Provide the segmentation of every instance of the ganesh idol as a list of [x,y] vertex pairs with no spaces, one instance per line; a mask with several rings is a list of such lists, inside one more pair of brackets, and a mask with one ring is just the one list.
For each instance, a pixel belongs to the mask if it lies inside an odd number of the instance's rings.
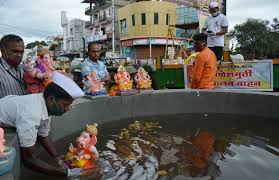
[[130,75],[127,71],[125,67],[123,66],[125,65],[121,65],[118,67],[117,74],[115,74],[114,78],[116,83],[118,87],[117,89],[121,91],[129,90],[132,89],[132,81]]
[[83,88],[85,93],[89,95],[95,95],[106,94],[106,90],[104,86],[104,82],[102,82],[97,73],[97,71],[90,71],[90,69],[83,69],[83,73],[86,74],[83,79],[84,88]]
[[138,71],[135,77],[135,81],[137,84],[137,88],[140,89],[151,89],[151,86],[152,82],[149,75],[144,69],[145,68],[141,67],[138,70]]
[[5,130],[0,127],[0,176],[10,171],[11,171],[16,155],[16,151],[14,147],[9,147],[5,146],[4,131]]
[[38,57],[35,61],[35,65],[30,57],[27,60],[27,71],[24,75],[24,79],[27,83],[28,85],[28,89],[29,93],[42,93],[47,85],[51,82],[51,79],[53,71],[55,71],[53,60],[50,57],[48,50],[44,48],[38,48],[38,49],[37,53]]
[[76,140],[76,147],[74,147],[71,143],[70,145],[68,153],[66,154],[65,161],[64,161],[68,168],[72,169],[73,168],[91,169],[93,169],[97,167],[96,163],[99,158],[99,154],[95,146],[97,142],[97,136],[98,132],[97,128],[97,124],[92,124],[94,125],[86,125],[85,129]]

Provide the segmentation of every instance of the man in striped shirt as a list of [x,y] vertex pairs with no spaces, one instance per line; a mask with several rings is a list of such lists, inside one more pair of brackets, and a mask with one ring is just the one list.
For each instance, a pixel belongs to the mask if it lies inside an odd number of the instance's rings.
[[24,65],[20,64],[22,60],[24,51],[24,43],[22,38],[16,35],[10,34],[5,36],[0,40],[0,45],[2,56],[0,59],[0,98],[1,98],[8,95],[23,95],[28,94],[26,87],[26,84],[23,79],[24,67]]

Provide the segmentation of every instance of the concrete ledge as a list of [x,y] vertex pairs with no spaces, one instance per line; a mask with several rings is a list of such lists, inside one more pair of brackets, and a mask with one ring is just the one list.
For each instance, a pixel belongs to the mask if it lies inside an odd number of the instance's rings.
[[[185,90],[158,90],[150,93],[145,93],[128,96],[115,97],[105,96],[101,97],[83,98],[76,100],[69,111],[60,117],[53,117],[52,122],[51,135],[54,141],[56,141],[66,136],[83,129],[86,124],[95,122],[102,123],[112,121],[117,121],[123,119],[128,119],[135,120],[140,117],[149,116],[157,116],[193,113],[216,113],[242,115],[250,115],[268,118],[279,119],[279,113],[278,109],[279,105],[279,93],[270,93],[227,91]],[[6,134],[7,145],[17,147],[17,158],[12,172],[1,177],[0,180],[5,180],[20,179],[21,168],[18,141],[15,130],[5,130]]]

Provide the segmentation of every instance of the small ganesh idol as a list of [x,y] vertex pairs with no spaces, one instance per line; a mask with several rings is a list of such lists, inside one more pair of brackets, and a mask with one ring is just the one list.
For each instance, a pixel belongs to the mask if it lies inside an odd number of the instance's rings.
[[131,90],[132,88],[132,81],[129,73],[128,73],[123,65],[121,65],[118,67],[117,74],[115,74],[114,78],[116,83],[118,87],[118,90],[122,91]]
[[4,131],[0,126],[0,176],[8,172],[12,169],[14,160],[16,155],[16,151],[15,148],[11,147],[7,147],[4,145],[5,141],[4,136]]
[[84,86],[84,90],[86,94],[94,96],[95,95],[107,94],[106,93],[106,91],[104,87],[104,82],[102,82],[98,75],[96,71],[91,71],[91,73],[89,69],[88,70],[84,70],[82,71],[86,74],[82,82],[83,82]]
[[24,73],[24,79],[26,83],[27,81],[28,87],[28,91],[33,94],[36,93],[42,93],[47,85],[47,84],[51,82],[51,77],[54,70],[55,70],[53,60],[50,58],[48,50],[44,48],[39,48],[37,52],[38,56],[35,66],[33,66],[32,59],[28,58],[27,63],[27,69],[28,69],[26,73]]
[[74,147],[71,143],[70,145],[68,153],[66,154],[65,161],[64,161],[67,167],[71,169],[74,168],[81,168],[86,170],[89,169],[93,169],[97,167],[96,163],[99,158],[99,155],[95,145],[97,142],[97,136],[98,132],[97,128],[97,124],[92,124],[94,125],[86,125],[85,129],[76,140],[76,147]]
[[45,86],[43,83],[43,82],[47,77],[47,73],[46,75],[45,70],[43,66],[39,66],[37,63],[36,68],[34,65],[31,57],[28,57],[27,61],[26,59],[27,72],[24,73],[24,77],[23,75],[25,81],[28,85],[28,92],[32,94],[37,93],[42,93],[44,90]]
[[35,65],[35,69],[36,67],[40,69],[40,65],[41,66],[45,69],[44,73],[48,74],[47,75],[45,79],[44,80],[44,85],[47,86],[47,84],[51,82],[52,76],[53,71],[55,71],[54,64],[54,63],[51,57],[50,56],[49,51],[47,49],[43,49],[40,51],[42,51],[40,55],[37,60],[38,62],[39,63]]
[[5,149],[4,142],[5,142],[4,135],[4,131],[1,127],[0,130],[0,158],[4,157],[4,154],[3,153]]
[[151,89],[151,86],[152,82],[149,75],[148,74],[144,69],[145,68],[141,67],[138,70],[138,71],[135,77],[135,81],[137,84],[137,88],[140,89]]

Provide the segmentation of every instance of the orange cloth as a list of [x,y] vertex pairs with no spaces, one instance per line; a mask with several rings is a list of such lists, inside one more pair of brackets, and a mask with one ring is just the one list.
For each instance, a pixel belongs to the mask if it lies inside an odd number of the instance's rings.
[[83,168],[86,169],[91,169],[96,167],[95,163],[94,165],[95,160],[94,153],[92,153],[89,149],[85,149],[84,152],[84,154],[90,155],[91,157],[91,159],[87,159],[85,160],[86,162]]
[[196,56],[195,63],[193,69],[193,74],[190,86],[193,89],[214,89],[214,80],[216,75],[217,69],[217,62],[215,54],[207,47]]

